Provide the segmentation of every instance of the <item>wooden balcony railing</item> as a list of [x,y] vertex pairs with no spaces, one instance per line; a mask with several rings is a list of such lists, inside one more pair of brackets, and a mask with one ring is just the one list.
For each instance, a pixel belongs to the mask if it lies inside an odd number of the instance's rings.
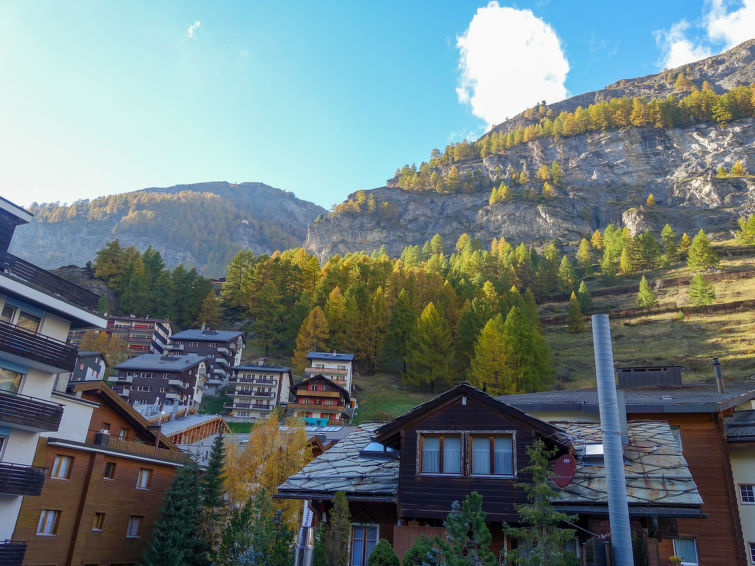
[[177,463],[185,463],[187,456],[184,452],[157,447],[152,444],[140,442],[125,440],[112,435],[90,430],[87,435],[87,444],[94,445],[118,452],[156,458],[159,459]]
[[37,496],[41,494],[46,472],[45,468],[36,467],[27,465],[4,462],[0,462],[0,493],[7,495],[20,495]]
[[306,367],[304,371],[306,375],[321,375],[325,376],[332,375],[341,375],[345,376],[348,374],[348,370],[344,369],[334,368],[326,368],[310,367]]
[[26,541],[8,540],[0,541],[0,564],[7,566],[22,566],[27,546]]
[[340,391],[314,391],[302,388],[296,390],[297,397],[327,398],[338,398],[343,395]]
[[39,334],[30,331],[4,321],[0,321],[0,350],[13,355],[57,369],[61,372],[69,372],[74,369],[77,352],[75,347],[64,342]]
[[346,406],[342,404],[331,405],[319,404],[295,403],[289,403],[288,406],[289,409],[296,409],[313,411],[338,412],[342,412],[346,410]]
[[21,259],[14,256],[5,251],[0,251],[0,270],[7,275],[23,282],[45,293],[93,312],[97,311],[99,296],[79,286]]
[[58,431],[63,413],[63,405],[24,395],[2,391],[0,389],[0,424],[4,424],[14,428],[20,428],[32,431],[43,432]]

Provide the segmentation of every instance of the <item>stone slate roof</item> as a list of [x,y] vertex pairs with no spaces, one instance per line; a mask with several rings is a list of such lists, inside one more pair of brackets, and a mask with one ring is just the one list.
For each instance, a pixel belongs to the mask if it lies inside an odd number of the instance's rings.
[[160,354],[144,354],[125,361],[115,366],[115,369],[122,370],[141,370],[148,371],[181,372],[194,366],[207,359],[207,357],[191,353],[193,354],[187,354],[168,356]]
[[726,432],[727,440],[731,442],[746,442],[755,441],[755,410],[741,410],[734,413],[732,417],[726,420]]
[[[675,508],[688,508],[691,516],[698,514],[697,510],[703,503],[685,459],[680,450],[669,425],[662,421],[638,420],[628,422],[629,443],[625,448],[625,473],[629,506],[642,507],[671,506]],[[586,444],[602,444],[602,434],[599,423],[552,422],[570,437],[577,456],[577,470],[571,483],[559,491],[561,497],[555,502],[560,506],[578,505],[607,506],[607,489],[604,464],[600,463],[587,463],[583,460]]]
[[353,361],[355,355],[346,353],[324,352],[309,352],[306,357],[308,359],[328,360],[343,361]]
[[360,455],[360,451],[369,444],[379,423],[367,423],[354,428],[347,436],[307,465],[299,472],[289,477],[278,489],[278,497],[297,499],[331,499],[337,491],[344,491],[350,501],[380,501],[395,502],[398,489],[399,461],[387,456]]
[[231,342],[240,336],[244,336],[244,332],[240,331],[216,330],[187,329],[170,336],[171,341],[177,340],[184,341],[225,342]]
[[[718,393],[714,383],[685,384],[680,387],[665,387],[661,386],[632,389],[623,389],[625,397],[627,413],[676,413],[719,412],[736,406],[755,398],[755,382],[726,382],[726,393]],[[524,411],[576,411],[599,414],[599,409],[597,388],[566,390],[499,396],[495,398]]]

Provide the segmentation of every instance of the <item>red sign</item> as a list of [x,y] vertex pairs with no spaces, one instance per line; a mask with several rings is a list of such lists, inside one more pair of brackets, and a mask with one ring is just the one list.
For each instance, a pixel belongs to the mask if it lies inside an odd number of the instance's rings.
[[554,461],[552,466],[553,472],[552,479],[558,487],[563,488],[569,484],[573,478],[576,471],[576,460],[574,456],[570,454],[564,454]]

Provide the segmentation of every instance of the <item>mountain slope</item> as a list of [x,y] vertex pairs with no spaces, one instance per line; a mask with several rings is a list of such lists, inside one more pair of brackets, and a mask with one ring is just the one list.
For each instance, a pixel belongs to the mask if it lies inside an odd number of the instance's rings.
[[18,227],[10,251],[49,269],[68,264],[84,265],[110,240],[118,238],[122,246],[134,245],[142,251],[150,244],[160,252],[168,268],[183,263],[212,276],[223,275],[228,262],[239,249],[247,248],[259,254],[300,246],[305,237],[307,225],[326,210],[317,205],[297,198],[291,193],[259,183],[230,184],[225,182],[210,182],[154,188],[89,200],[78,201],[68,206],[50,204],[32,207],[35,217],[31,224]]

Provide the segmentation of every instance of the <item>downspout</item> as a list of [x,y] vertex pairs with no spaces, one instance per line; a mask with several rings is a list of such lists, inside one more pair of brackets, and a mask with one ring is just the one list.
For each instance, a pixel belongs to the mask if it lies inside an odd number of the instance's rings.
[[621,428],[618,407],[609,320],[607,314],[597,314],[592,316],[592,323],[595,361],[606,478],[611,541],[615,566],[634,566],[627,494],[626,489]]

